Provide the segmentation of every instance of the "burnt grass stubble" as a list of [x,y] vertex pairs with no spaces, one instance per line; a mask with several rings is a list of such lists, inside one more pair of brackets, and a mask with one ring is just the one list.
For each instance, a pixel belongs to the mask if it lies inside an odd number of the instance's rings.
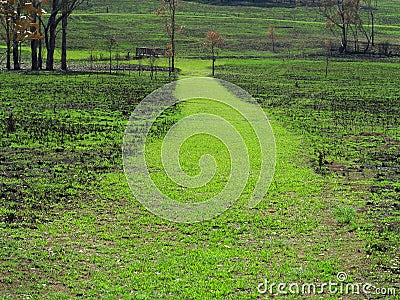
[[[314,153],[309,162],[316,172],[328,177],[339,177],[345,185],[350,186],[352,192],[365,200],[363,205],[357,208],[358,212],[365,214],[366,218],[373,221],[374,227],[361,228],[369,238],[365,249],[368,254],[375,254],[381,268],[395,274],[400,275],[400,268],[388,262],[392,259],[396,260],[397,244],[400,233],[400,138],[398,130],[400,123],[400,93],[394,88],[397,84],[391,75],[388,79],[389,70],[384,70],[378,75],[375,70],[381,66],[374,66],[362,75],[355,73],[359,67],[355,66],[349,75],[339,69],[327,79],[314,67],[308,63],[292,61],[275,66],[262,66],[228,65],[218,68],[218,77],[238,85],[251,94],[267,111],[269,115],[283,123],[286,127],[299,133],[304,136]],[[388,259],[383,259],[387,255]]]
[[[28,227],[35,228],[38,224],[52,221],[55,216],[66,210],[73,209],[84,203],[92,200],[92,192],[98,185],[102,174],[122,170],[121,145],[126,124],[137,103],[154,90],[170,81],[165,74],[158,74],[157,80],[150,80],[147,75],[140,76],[136,74],[115,76],[100,74],[86,74],[79,72],[66,75],[54,75],[38,76],[28,73],[12,74],[3,77],[8,81],[2,84],[2,93],[0,130],[2,135],[0,153],[0,199],[2,210],[0,216],[2,224],[8,227]],[[165,126],[164,121],[153,125],[161,132]],[[15,83],[18,79],[19,86],[15,90]],[[168,110],[169,115],[175,113]]]

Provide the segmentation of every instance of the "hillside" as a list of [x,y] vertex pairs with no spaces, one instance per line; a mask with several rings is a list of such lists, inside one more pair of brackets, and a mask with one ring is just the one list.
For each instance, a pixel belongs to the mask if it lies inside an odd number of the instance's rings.
[[[325,21],[317,7],[283,7],[278,5],[274,7],[231,6],[227,5],[221,6],[182,1],[179,8],[177,19],[178,25],[184,28],[177,35],[178,56],[185,57],[204,57],[206,53],[200,48],[207,30],[216,30],[226,37],[226,43],[221,56],[249,56],[294,55],[324,54],[324,41],[329,38],[335,43],[339,44],[339,37],[325,27]],[[106,0],[83,6],[71,16],[69,42],[71,49],[88,50],[92,48],[97,51],[106,50],[105,36],[115,35],[119,43],[118,51],[122,53],[132,52],[136,46],[163,47],[168,42],[160,21],[153,12],[159,5],[159,1],[127,1],[123,0],[113,1]],[[400,16],[393,13],[400,4],[399,0],[394,1],[380,1],[376,13],[376,43],[388,42],[392,44],[400,44]],[[270,41],[267,34],[270,23],[275,26],[277,37],[277,53],[271,53]],[[81,39],[85,39],[85,44],[78,43]]]

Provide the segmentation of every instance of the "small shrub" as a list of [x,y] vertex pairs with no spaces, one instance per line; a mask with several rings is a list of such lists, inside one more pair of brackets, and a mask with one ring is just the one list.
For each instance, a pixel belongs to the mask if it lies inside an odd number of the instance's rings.
[[16,120],[15,120],[12,112],[9,117],[5,119],[6,131],[8,133],[15,132],[16,130]]
[[334,214],[336,216],[338,224],[349,224],[353,222],[356,214],[356,212],[354,208],[350,206],[342,206],[335,209]]

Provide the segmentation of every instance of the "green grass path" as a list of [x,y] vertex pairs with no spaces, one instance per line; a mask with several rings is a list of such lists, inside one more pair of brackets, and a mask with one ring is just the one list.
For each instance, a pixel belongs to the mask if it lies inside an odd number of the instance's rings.
[[[253,207],[265,194],[272,179],[274,166],[275,150],[272,130],[265,120],[265,114],[255,101],[251,103],[240,99],[218,81],[214,79],[204,78],[186,79],[178,82],[174,93],[177,98],[184,100],[179,106],[179,115],[180,121],[173,126],[163,140],[159,139],[152,143],[146,143],[147,157],[151,170],[160,170],[152,174],[153,181],[157,181],[157,186],[163,187],[163,193],[172,198],[176,197],[198,203],[208,201],[212,201],[204,206],[197,204],[188,204],[179,208],[175,214],[182,215],[194,210],[196,214],[203,211],[196,219],[203,220],[214,216],[217,211],[225,210],[226,206],[232,204],[240,194],[246,195],[249,206]],[[153,211],[159,211],[159,215],[164,215],[164,207],[160,211],[157,206]],[[191,216],[167,218],[172,220],[191,217]],[[198,187],[194,189],[184,189],[183,187],[194,186]],[[199,165],[203,160],[203,167],[200,171]],[[161,162],[162,153],[167,153]],[[175,184],[169,176],[175,177]],[[133,173],[133,177],[138,177],[137,173]],[[166,166],[169,171],[164,173]],[[212,155],[213,160],[206,155]],[[163,147],[161,152],[161,142]]]

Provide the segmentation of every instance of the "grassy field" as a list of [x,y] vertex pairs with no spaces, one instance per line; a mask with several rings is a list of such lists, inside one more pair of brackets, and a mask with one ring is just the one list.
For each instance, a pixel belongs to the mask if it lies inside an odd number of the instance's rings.
[[[341,169],[329,170],[337,155],[330,153],[321,167],[316,165],[316,146],[329,148],[329,136],[316,134],[310,129],[321,124],[311,116],[327,117],[311,107],[305,116],[301,101],[286,106],[272,105],[268,100],[276,99],[277,103],[286,103],[276,97],[266,97],[266,77],[251,81],[251,74],[235,75],[235,68],[248,69],[255,77],[257,68],[248,61],[227,60],[219,72],[221,77],[227,77],[246,87],[246,80],[254,82],[252,94],[261,96],[275,134],[277,149],[277,167],[273,182],[265,200],[252,210],[242,206],[235,206],[220,217],[204,223],[184,225],[169,223],[151,214],[133,199],[123,173],[120,150],[125,123],[138,100],[163,82],[162,77],[153,82],[148,75],[130,75],[81,74],[36,76],[31,74],[1,75],[8,83],[3,86],[3,105],[2,174],[2,256],[0,290],[3,297],[40,297],[53,298],[88,297],[149,299],[160,298],[184,298],[197,299],[230,298],[250,299],[260,297],[257,287],[266,278],[271,282],[310,282],[335,281],[337,272],[347,272],[349,282],[372,282],[377,286],[391,288],[398,282],[398,211],[395,200],[398,181],[395,177],[376,183],[377,170],[357,174],[353,154],[341,158]],[[271,71],[268,87],[284,98],[292,81],[282,82],[276,90],[273,84],[283,69],[282,64],[289,68],[284,73],[294,76],[299,69],[304,76],[304,61],[269,61],[262,64]],[[381,128],[386,135],[365,135],[362,141],[354,140],[355,133],[347,138],[383,152],[382,142],[398,144],[398,136]],[[190,102],[181,108],[177,117],[213,109],[207,102],[196,105]],[[193,146],[199,141],[193,140],[183,148],[182,156],[188,160],[187,171],[196,174],[197,166],[192,164]],[[325,85],[330,81],[317,73],[318,63],[309,73],[315,75],[315,84]],[[20,84],[19,94],[11,92],[17,79]],[[219,187],[213,183],[207,188],[213,193]],[[333,134],[343,136],[341,127]],[[168,192],[180,196],[174,187]],[[272,76],[272,65],[279,65]],[[201,151],[216,151],[208,146]],[[332,78],[339,78],[339,74],[331,73]],[[336,63],[344,68],[349,64]],[[379,132],[380,126],[376,125],[375,132]]]
[[[254,209],[245,206],[255,185],[255,180],[249,180],[237,204],[218,217],[201,223],[183,224],[168,222],[146,210],[132,194],[123,170],[122,147],[125,128],[131,114],[143,98],[170,81],[166,72],[158,72],[152,79],[149,72],[114,70],[111,75],[103,72],[88,72],[91,63],[87,61],[91,51],[97,58],[106,57],[106,36],[117,35],[121,57],[139,45],[162,46],[167,42],[159,21],[153,13],[159,1],[105,1],[82,8],[71,17],[69,37],[71,68],[81,71],[62,72],[1,72],[0,111],[0,299],[68,299],[72,298],[139,299],[265,299],[271,297],[290,299],[398,299],[400,292],[399,246],[400,228],[400,119],[400,63],[398,58],[330,57],[327,67],[322,43],[329,33],[315,7],[241,7],[209,5],[183,1],[178,17],[185,30],[178,34],[178,79],[211,75],[210,63],[200,45],[206,30],[216,29],[228,38],[217,62],[216,77],[236,84],[250,93],[264,109],[274,132],[277,153],[275,174],[267,194]],[[216,194],[228,180],[230,168],[229,152],[216,137],[197,135],[187,140],[180,149],[181,166],[188,175],[199,174],[199,160],[202,154],[212,154],[218,166],[215,178],[199,189],[186,189],[167,178],[160,157],[162,139],[174,123],[196,113],[216,113],[233,123],[246,141],[252,160],[249,168],[256,173],[259,166],[253,132],[237,114],[212,101],[196,98],[178,105],[157,119],[145,148],[152,178],[164,193],[179,200],[199,202]],[[377,39],[395,44],[399,39],[399,1],[379,1]],[[370,295],[341,292],[301,292],[301,284],[314,283],[318,287],[330,281],[339,284],[373,284]],[[266,33],[270,22],[278,26],[277,52],[272,53]],[[283,294],[278,292],[278,283],[297,283],[300,287],[299,293]],[[112,64],[140,64],[135,59]],[[159,59],[157,66],[167,66],[167,59]],[[101,60],[93,65],[106,65]]]

